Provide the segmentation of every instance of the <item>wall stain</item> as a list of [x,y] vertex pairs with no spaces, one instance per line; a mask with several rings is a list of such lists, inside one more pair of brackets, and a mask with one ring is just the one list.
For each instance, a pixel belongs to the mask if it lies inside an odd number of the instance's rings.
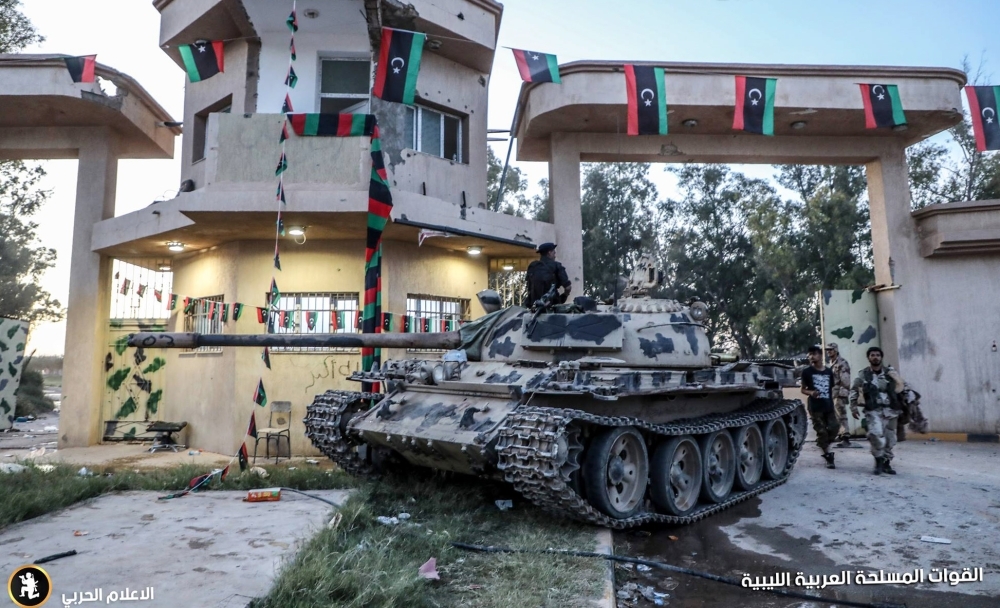
[[903,323],[899,352],[900,358],[904,360],[909,360],[917,356],[923,356],[927,354],[930,347],[930,342],[927,336],[926,327],[922,321]]

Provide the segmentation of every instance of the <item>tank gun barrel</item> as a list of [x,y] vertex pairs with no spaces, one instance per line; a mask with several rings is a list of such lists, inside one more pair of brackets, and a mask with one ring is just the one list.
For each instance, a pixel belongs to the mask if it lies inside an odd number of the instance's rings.
[[430,333],[315,334],[303,335],[273,334],[248,334],[242,335],[224,334],[174,333],[148,332],[129,334],[128,345],[132,347],[157,348],[236,347],[313,347],[360,348],[364,347],[383,348],[448,349],[457,348],[461,343],[461,334],[457,331]]

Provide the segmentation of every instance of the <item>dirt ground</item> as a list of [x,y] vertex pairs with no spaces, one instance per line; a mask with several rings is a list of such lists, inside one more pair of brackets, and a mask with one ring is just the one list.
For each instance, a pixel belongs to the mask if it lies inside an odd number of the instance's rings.
[[[848,585],[812,591],[792,586],[791,590],[812,593],[829,601],[797,600],[677,574],[617,567],[617,589],[631,582],[669,594],[657,604],[635,595],[637,601],[619,600],[619,606],[691,608],[734,606],[753,608],[815,608],[838,605],[836,599],[864,602],[904,604],[910,608],[983,608],[1000,606],[1000,547],[996,546],[1000,521],[1000,445],[923,441],[918,436],[897,446],[894,463],[898,476],[872,476],[873,460],[866,443],[864,449],[837,449],[837,470],[827,470],[815,444],[807,444],[786,484],[691,526],[633,531],[615,534],[615,554],[647,558],[739,580],[745,575],[765,577],[780,573],[833,576],[843,571],[902,573],[922,569],[929,575],[932,569],[983,568],[983,582],[864,586]],[[952,544],[921,542],[921,536],[947,538]]]

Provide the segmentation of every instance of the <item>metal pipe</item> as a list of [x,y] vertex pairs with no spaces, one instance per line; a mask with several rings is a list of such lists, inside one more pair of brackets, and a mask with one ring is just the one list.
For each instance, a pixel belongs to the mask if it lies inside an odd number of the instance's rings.
[[366,347],[387,348],[447,349],[459,347],[462,338],[458,331],[450,332],[349,334],[318,334],[300,335],[278,334],[248,334],[242,335],[224,334],[172,333],[137,333],[129,335],[128,345],[132,347],[155,348],[240,347],[321,347],[356,348]]

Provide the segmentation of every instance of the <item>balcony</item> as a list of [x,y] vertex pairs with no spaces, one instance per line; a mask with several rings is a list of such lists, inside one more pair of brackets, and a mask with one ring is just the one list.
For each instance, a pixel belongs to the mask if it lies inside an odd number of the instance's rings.
[[931,205],[912,213],[917,225],[920,254],[924,257],[935,257],[949,255],[1000,253],[1000,200],[981,200]]

